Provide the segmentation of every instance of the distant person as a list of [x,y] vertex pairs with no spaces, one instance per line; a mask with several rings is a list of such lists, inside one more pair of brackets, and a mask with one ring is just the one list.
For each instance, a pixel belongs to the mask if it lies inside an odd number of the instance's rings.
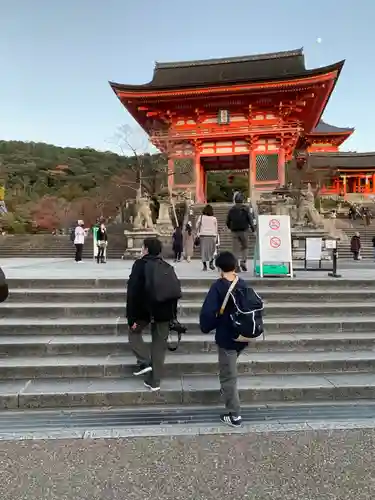
[[251,214],[248,206],[244,204],[244,198],[240,192],[235,199],[235,203],[228,212],[226,224],[232,235],[232,239],[233,253],[237,259],[237,272],[241,270],[243,271],[247,271],[247,267],[246,263],[248,255],[248,243],[249,229],[254,232],[254,226]]
[[180,226],[176,227],[172,235],[172,247],[174,254],[174,261],[176,262],[180,262],[182,257],[183,249],[183,236],[182,229]]
[[357,231],[353,237],[352,236],[351,243],[351,251],[353,255],[353,259],[356,260],[360,260],[360,254],[361,246],[360,233],[358,232]]
[[189,262],[190,262],[194,252],[194,238],[192,224],[189,220],[185,227],[183,235],[183,249],[184,257],[188,263]]
[[106,227],[103,221],[100,225],[100,226],[96,232],[96,240],[98,249],[97,256],[97,263],[106,263],[106,251],[108,244],[108,236]]
[[212,206],[208,204],[204,208],[201,215],[198,217],[196,229],[197,229],[197,236],[199,240],[201,259],[203,266],[203,271],[207,271],[207,261],[211,270],[215,270],[214,262],[213,264],[218,238],[218,224],[217,219],[214,215]]
[[364,216],[366,225],[369,226],[371,224],[372,218],[372,214],[368,207],[366,207],[364,211]]
[[[176,321],[177,303],[181,296],[181,286],[173,267],[163,260],[161,256],[162,250],[162,244],[158,239],[149,237],[144,240],[142,257],[134,262],[128,282],[126,312],[129,329],[129,340],[130,346],[137,359],[137,366],[133,373],[136,376],[145,375],[144,384],[151,392],[159,391],[162,378],[170,326],[171,322]],[[148,344],[145,343],[142,337],[142,331],[151,323],[151,352]]]
[[79,263],[82,262],[83,251],[85,240],[85,238],[87,234],[87,232],[84,227],[84,221],[82,220],[78,220],[77,225],[75,229],[74,235],[75,255],[75,262]]
[[372,239],[373,251],[373,256],[375,262],[375,235]]
[[215,330],[215,340],[218,347],[219,379],[227,413],[220,416],[222,422],[233,427],[240,427],[242,423],[239,394],[237,384],[237,361],[240,354],[252,339],[263,333],[263,324],[261,314],[263,303],[261,299],[252,288],[248,288],[247,283],[236,275],[237,260],[231,252],[222,252],[217,256],[215,264],[221,273],[221,277],[213,283],[204,301],[200,314],[200,327],[203,333],[208,333]]

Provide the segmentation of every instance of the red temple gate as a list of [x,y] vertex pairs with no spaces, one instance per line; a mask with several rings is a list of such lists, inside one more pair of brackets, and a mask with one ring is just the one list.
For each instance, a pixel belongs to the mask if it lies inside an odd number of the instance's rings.
[[206,199],[206,171],[225,170],[244,170],[248,172],[250,194],[255,190],[268,191],[285,184],[285,162],[292,158],[295,149],[303,147],[306,151],[335,151],[340,143],[352,133],[352,129],[339,129],[319,121],[323,112],[343,65],[344,61],[322,68],[306,70],[302,50],[233,58],[198,61],[156,64],[152,81],[144,85],[126,85],[111,83],[112,88],[125,107],[149,135],[153,144],[168,154],[168,184],[171,189],[190,189],[197,203],[204,203]]

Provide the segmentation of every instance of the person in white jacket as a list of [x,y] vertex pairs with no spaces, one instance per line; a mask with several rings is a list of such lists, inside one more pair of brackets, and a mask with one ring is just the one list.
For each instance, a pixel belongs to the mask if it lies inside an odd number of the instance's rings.
[[75,229],[75,236],[74,240],[75,250],[75,262],[82,262],[82,257],[84,244],[86,235],[87,235],[87,231],[84,227],[84,221],[82,220],[78,220],[77,225]]

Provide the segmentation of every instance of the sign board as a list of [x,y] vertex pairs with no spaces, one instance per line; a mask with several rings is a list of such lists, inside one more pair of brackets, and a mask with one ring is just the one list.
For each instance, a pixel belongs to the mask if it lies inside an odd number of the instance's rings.
[[320,261],[322,257],[322,238],[306,238],[306,260],[309,261]]
[[326,240],[325,243],[325,248],[328,249],[335,249],[337,245],[337,244],[336,240]]
[[[258,220],[256,254],[254,257],[255,273],[262,277],[267,275],[293,276],[292,263],[292,248],[290,224],[290,217],[287,215],[281,215],[277,216],[271,215],[259,215]],[[259,260],[259,265],[256,264]]]

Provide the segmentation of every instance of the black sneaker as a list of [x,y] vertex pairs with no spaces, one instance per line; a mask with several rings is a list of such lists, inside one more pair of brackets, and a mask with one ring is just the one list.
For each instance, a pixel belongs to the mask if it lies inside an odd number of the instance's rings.
[[152,392],[156,392],[160,390],[160,386],[155,385],[152,383],[144,382],[144,386],[147,388]]
[[237,428],[241,427],[242,425],[242,418],[239,416],[234,416],[230,413],[228,414],[224,414],[220,416],[220,418],[221,422],[232,427]]
[[139,376],[148,373],[152,371],[152,366],[148,364],[139,364],[136,369],[133,373],[134,376]]

